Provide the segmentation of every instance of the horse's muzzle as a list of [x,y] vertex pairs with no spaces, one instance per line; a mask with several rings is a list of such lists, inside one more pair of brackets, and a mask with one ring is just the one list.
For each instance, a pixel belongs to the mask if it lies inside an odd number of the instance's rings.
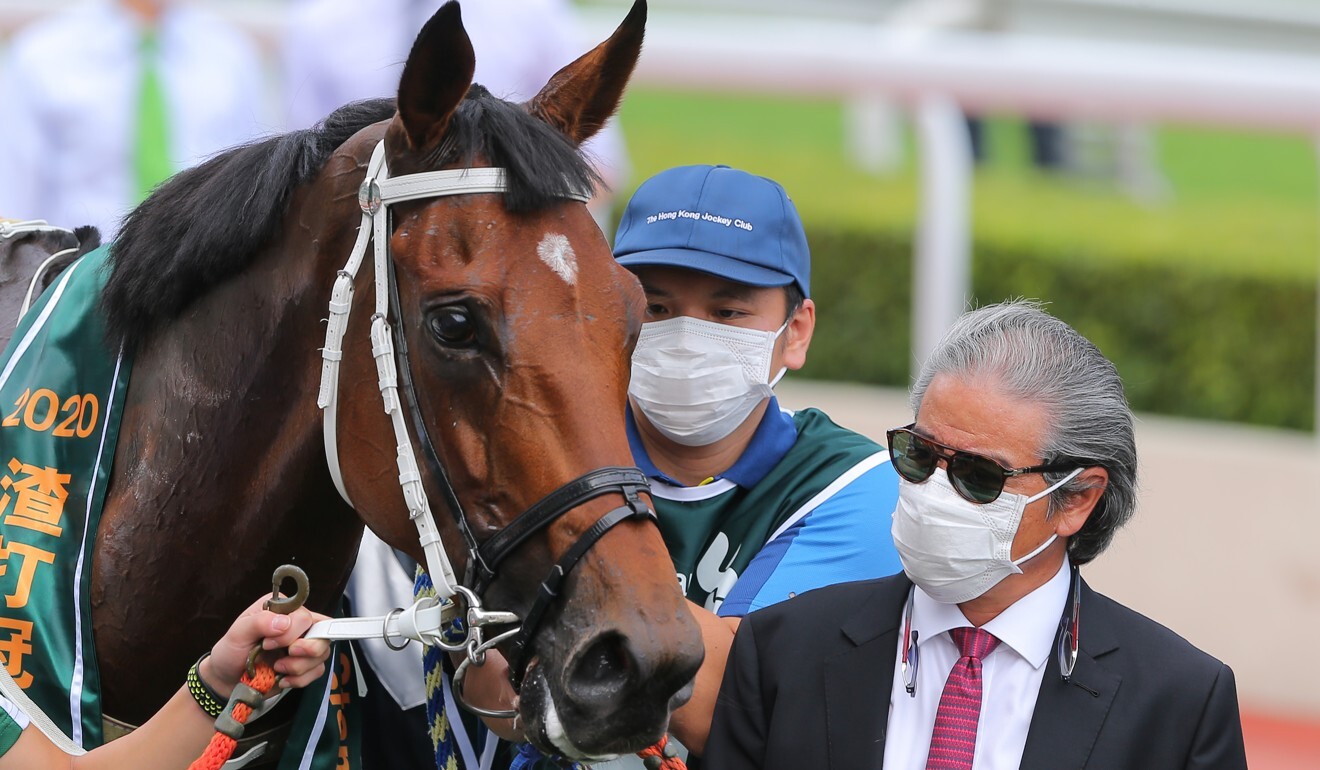
[[525,680],[521,700],[524,722],[528,728],[529,738],[540,749],[576,759],[593,759],[635,752],[653,744],[666,732],[671,712],[686,702],[692,693],[692,683],[704,653],[699,634],[693,635],[697,643],[664,650],[650,637],[629,637],[617,631],[605,631],[577,646],[564,665],[551,669],[537,665],[532,667]]

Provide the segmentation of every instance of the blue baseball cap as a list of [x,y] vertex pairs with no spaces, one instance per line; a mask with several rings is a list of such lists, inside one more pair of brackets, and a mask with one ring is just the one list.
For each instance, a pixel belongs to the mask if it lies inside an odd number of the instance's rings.
[[784,286],[795,283],[805,296],[809,296],[810,256],[803,226],[793,203],[781,185],[769,179],[725,166],[697,165],[667,169],[644,182],[629,200],[616,235],[613,253],[619,263],[625,267],[664,266],[692,269],[751,286]]

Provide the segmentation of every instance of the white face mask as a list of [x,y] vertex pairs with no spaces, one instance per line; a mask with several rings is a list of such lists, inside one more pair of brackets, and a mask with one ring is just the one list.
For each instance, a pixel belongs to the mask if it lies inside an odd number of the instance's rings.
[[922,483],[913,483],[900,478],[899,501],[893,517],[892,536],[905,572],[912,581],[938,602],[956,604],[977,598],[1008,576],[1022,572],[1019,566],[1042,552],[1058,537],[1055,533],[1033,551],[1016,560],[1011,559],[1011,548],[1027,505],[1044,497],[1080,473],[1082,468],[1076,469],[1062,480],[1033,496],[1005,492],[988,504],[977,504],[964,499],[953,489],[944,468],[937,467],[931,477]]
[[706,446],[730,435],[763,400],[771,396],[773,387],[786,370],[782,369],[771,381],[770,368],[775,342],[789,322],[773,332],[749,329],[684,316],[644,324],[633,354],[629,392],[639,409],[659,432],[675,442],[687,446]]

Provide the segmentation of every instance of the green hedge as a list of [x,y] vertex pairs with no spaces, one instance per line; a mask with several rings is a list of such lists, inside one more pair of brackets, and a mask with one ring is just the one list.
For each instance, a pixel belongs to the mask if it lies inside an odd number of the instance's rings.
[[[973,262],[973,298],[977,306],[1019,296],[1047,301],[1049,310],[1092,340],[1116,363],[1135,410],[1307,430],[1313,429],[1316,337],[1316,285],[1289,277],[1256,277],[1181,269],[1175,264],[1118,262],[1079,255],[1061,256],[1008,251],[977,246]],[[904,387],[909,383],[912,238],[903,234],[865,234],[818,230],[808,232],[813,256],[812,294],[818,306],[818,328],[804,376]]]

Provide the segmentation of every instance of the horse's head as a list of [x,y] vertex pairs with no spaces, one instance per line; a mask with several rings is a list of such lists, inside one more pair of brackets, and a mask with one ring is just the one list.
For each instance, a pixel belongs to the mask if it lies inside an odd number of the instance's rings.
[[[467,193],[398,203],[391,208],[389,243],[397,289],[389,314],[402,328],[401,380],[412,379],[417,423],[408,426],[434,516],[459,577],[475,578],[486,608],[517,612],[536,632],[506,648],[521,687],[518,712],[529,736],[541,749],[580,758],[635,751],[661,736],[671,709],[683,701],[703,655],[699,632],[683,601],[664,543],[652,521],[637,515],[636,477],[594,470],[633,465],[624,427],[629,358],[640,327],[645,300],[635,279],[617,264],[582,200],[595,179],[576,148],[614,112],[640,51],[646,6],[639,0],[613,37],[559,72],[533,100],[519,106],[499,100],[471,82],[475,59],[455,3],[446,4],[419,34],[401,77],[397,114],[384,130],[385,161],[391,178],[445,169],[492,167],[505,169],[504,193]],[[364,332],[370,310],[355,310],[344,355],[338,432],[346,492],[383,539],[424,561],[413,524],[407,518],[394,463],[395,435],[381,410],[376,370]],[[358,171],[381,132],[367,132],[344,149]],[[534,603],[539,588],[558,562],[568,575],[548,602]],[[477,560],[465,548],[465,526],[483,550]],[[436,464],[421,460],[427,441],[434,444]],[[358,305],[370,304],[374,294],[359,287]],[[453,486],[452,504],[441,475]]]

